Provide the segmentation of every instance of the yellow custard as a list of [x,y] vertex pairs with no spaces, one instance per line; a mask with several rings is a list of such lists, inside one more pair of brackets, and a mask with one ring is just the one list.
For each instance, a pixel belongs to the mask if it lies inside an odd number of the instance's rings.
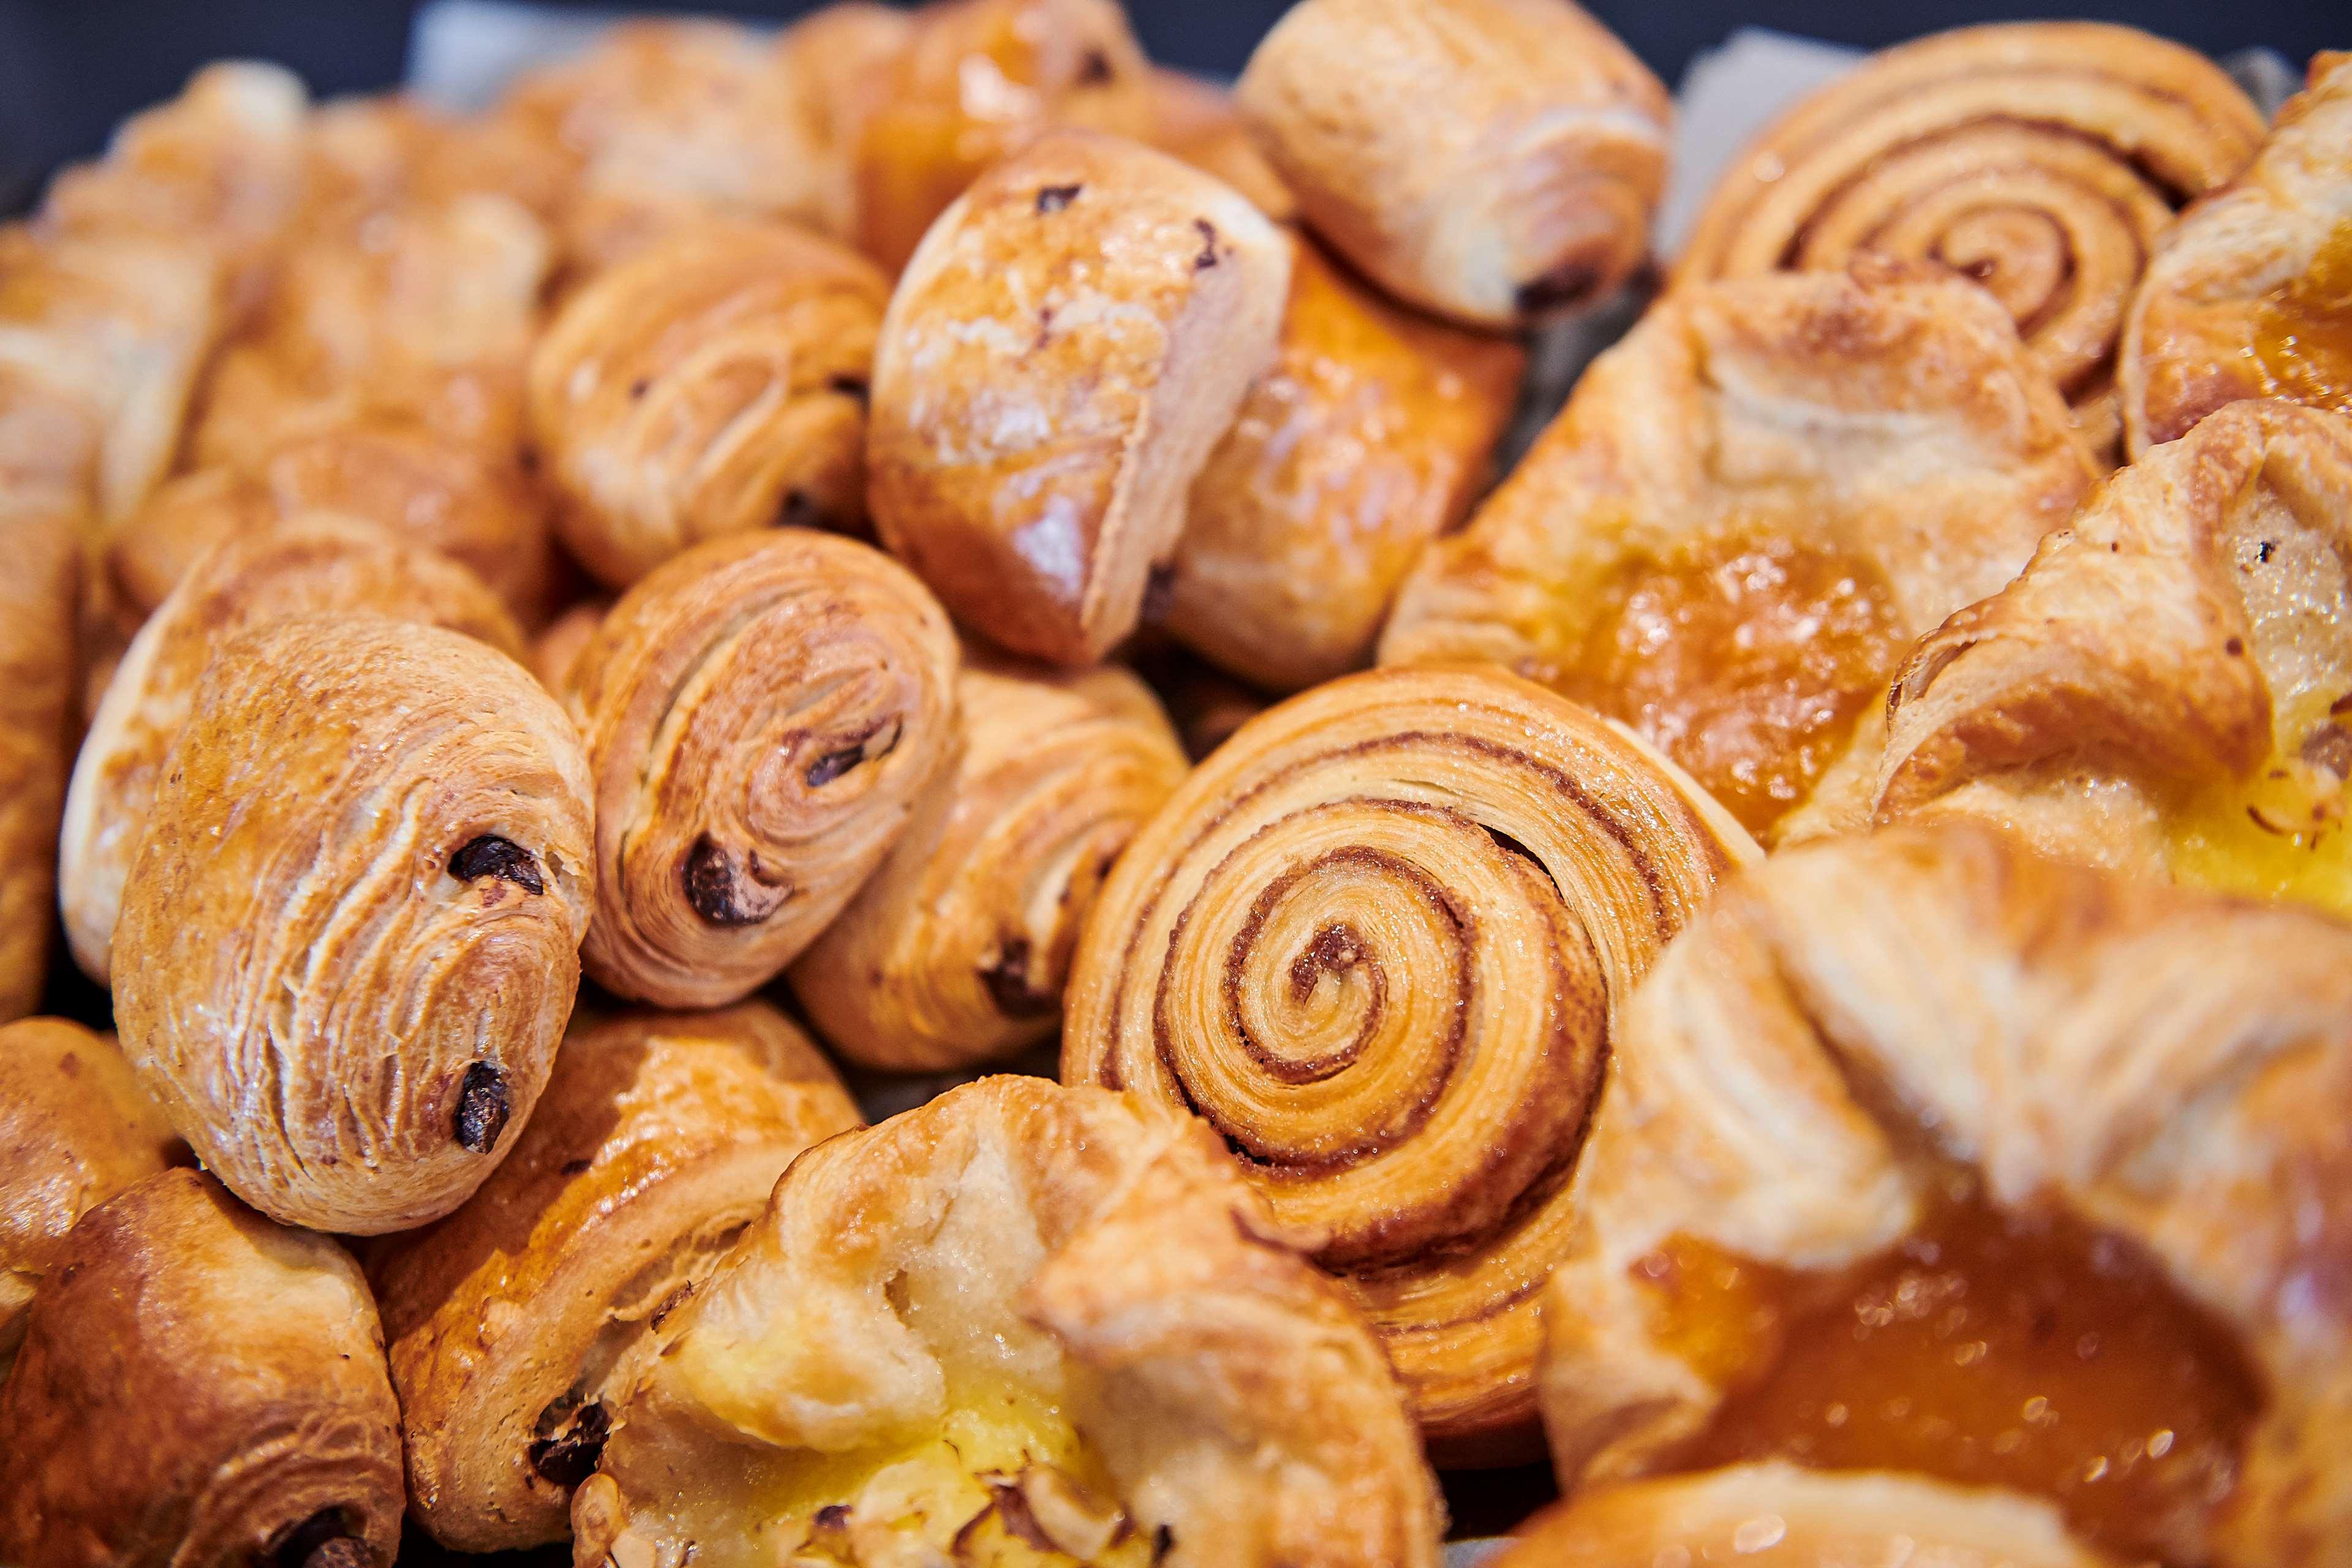
[[2344,699],[2330,703],[2322,693],[2306,693],[2280,700],[2276,731],[2295,747],[2294,754],[2274,754],[2249,778],[2216,785],[2179,803],[2167,816],[2172,873],[2180,883],[2243,895],[2301,900],[2339,914],[2352,915],[2352,837],[2347,837],[2345,787],[2347,773],[2352,771],[2352,733],[2336,719]]

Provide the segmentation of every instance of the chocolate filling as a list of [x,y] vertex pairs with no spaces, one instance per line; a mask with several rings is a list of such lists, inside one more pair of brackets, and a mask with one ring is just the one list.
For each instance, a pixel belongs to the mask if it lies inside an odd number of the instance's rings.
[[1038,214],[1045,215],[1058,212],[1070,205],[1078,195],[1083,188],[1081,184],[1073,184],[1066,185],[1043,186],[1036,193],[1034,211]]
[[468,882],[491,876],[512,883],[537,896],[545,893],[545,884],[533,855],[501,837],[484,835],[469,841],[450,856],[446,868],[453,878]]
[[562,1411],[572,1397],[567,1394],[550,1405],[539,1421],[542,1429],[553,1428],[530,1444],[526,1453],[534,1472],[567,1492],[575,1489],[595,1471],[611,1429],[610,1416],[601,1402],[591,1403],[573,1411]]
[[352,1536],[344,1510],[331,1507],[319,1510],[291,1529],[260,1562],[268,1568],[372,1568],[373,1559],[363,1542]]
[[486,1062],[477,1061],[467,1067],[459,1090],[454,1122],[454,1135],[461,1146],[476,1153],[487,1153],[496,1143],[509,1120],[512,1103],[503,1072]]

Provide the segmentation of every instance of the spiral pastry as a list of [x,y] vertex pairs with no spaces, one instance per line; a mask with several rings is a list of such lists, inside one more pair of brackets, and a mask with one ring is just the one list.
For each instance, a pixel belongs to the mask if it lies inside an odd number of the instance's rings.
[[145,832],[128,878],[112,952],[113,1000],[127,1057],[206,1166],[255,1206],[284,1221],[341,1233],[372,1234],[411,1227],[456,1208],[503,1158],[545,1082],[578,983],[577,948],[589,922],[593,876],[591,785],[577,736],[562,710],[519,664],[457,632],[348,614],[273,621],[220,645],[189,700],[189,718],[158,771]]
[[972,663],[969,656],[956,684],[963,744],[953,767],[942,773],[877,871],[788,973],[796,998],[830,1045],[860,1066],[903,1071],[935,1071],[1003,1060],[1055,1032],[1073,949],[1104,878],[1129,839],[1169,797],[1189,766],[1163,711],[1141,679],[1113,665],[1067,676],[1005,663]]
[[573,662],[566,697],[595,774],[598,908],[583,955],[591,976],[612,992],[664,1006],[709,1006],[734,1001],[776,975],[839,913],[902,831],[918,798],[947,762],[952,742],[957,647],[945,613],[912,577],[870,546],[793,528],[712,540],[668,562],[619,599]]
[[1691,782],[1626,731],[1530,684],[1496,672],[1378,671],[1322,686],[1255,720],[1202,764],[1130,847],[1098,900],[1074,965],[1064,1037],[1064,1080],[1127,1088],[1194,1109],[1224,1134],[1285,1223],[1325,1238],[1318,1260],[1339,1275],[1383,1335],[1428,1436],[1452,1456],[1484,1458],[1524,1447],[1532,1419],[1537,1292],[1573,1220],[1567,1188],[1621,1000],[1724,873],[1755,853],[1745,834]]
[[21,1016],[36,1007],[46,978],[56,882],[58,820],[73,741],[68,731],[75,707],[76,632],[83,508],[67,495],[43,499],[10,489],[0,498],[0,1023]]
[[2225,73],[2196,52],[2125,26],[2089,23],[2017,23],[1963,28],[1885,51],[1804,101],[1748,146],[1707,199],[1675,271],[1678,281],[1743,276],[1777,269],[1839,268],[1859,251],[1938,261],[1979,280],[2013,317],[2032,355],[2074,405],[2094,447],[2113,454],[2120,427],[2115,378],[2117,341],[2155,239],[2182,206],[2240,173],[2263,137],[2263,116]]

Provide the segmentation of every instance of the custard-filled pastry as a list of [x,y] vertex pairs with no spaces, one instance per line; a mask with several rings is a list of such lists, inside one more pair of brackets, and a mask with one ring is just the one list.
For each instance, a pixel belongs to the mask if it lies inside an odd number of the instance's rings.
[[530,402],[534,437],[563,497],[558,527],[575,557],[605,584],[624,588],[684,548],[706,539],[783,523],[854,525],[863,517],[866,412],[875,343],[890,288],[874,266],[842,246],[784,225],[711,219],[686,226],[632,259],[601,274],[568,300],[531,356]]
[[1055,1031],[1072,952],[1104,878],[1129,841],[1171,795],[1189,767],[1177,736],[1148,686],[1116,665],[1066,674],[968,655],[956,686],[962,742],[954,763],[937,778],[880,868],[788,973],[800,1005],[835,1051],[861,1066],[899,1071],[936,1071],[1004,1060]]
[[525,661],[547,689],[562,698],[568,688],[571,671],[587,643],[612,607],[613,600],[593,595],[570,606],[531,639]]
[[72,494],[21,487],[5,451],[0,451],[0,1022],[20,1017],[37,1007],[47,969],[58,860],[58,827],[73,742],[70,728],[76,712],[76,626],[85,504]]
[[1677,769],[1623,730],[1530,684],[1496,671],[1376,671],[1321,686],[1251,721],[1198,768],[1129,846],[1095,906],[1074,964],[1064,1030],[1063,1081],[1124,1089],[1198,1112],[1236,1150],[1281,1222],[1307,1237],[1381,1333],[1428,1436],[1446,1459],[1474,1462],[1523,1455],[1533,1435],[1537,1284],[1561,1253],[1575,1216],[1566,1188],[1624,995],[1725,873],[1756,853],[1745,833]]
[[198,559],[134,637],[100,701],[74,763],[58,847],[59,899],[70,947],[85,973],[102,984],[110,979],[111,945],[128,875],[137,855],[168,753],[194,710],[195,689],[220,644],[238,632],[291,616],[367,616],[443,626],[480,639],[508,655],[520,655],[521,639],[511,620],[482,584],[463,568],[354,520],[317,513],[230,541]]
[[396,1409],[375,1310],[357,1265],[332,1239],[275,1225],[240,1205],[209,1175],[180,1168],[147,1178],[90,1211],[66,1238],[51,1278],[33,1300],[23,1346],[0,1400],[0,1560],[30,1568],[391,1568],[397,1548],[404,1496]]
[[412,1510],[443,1544],[478,1552],[564,1539],[572,1491],[595,1467],[612,1416],[611,1376],[632,1345],[687,1300],[740,1232],[759,1216],[785,1166],[812,1143],[862,1124],[854,1102],[809,1039],[772,1007],[756,1001],[714,1014],[629,1014],[571,1034],[539,1104],[509,1158],[464,1206],[431,1228],[389,1240],[369,1258],[402,1409]]
[[593,1477],[574,1498],[575,1563],[726,1568],[785,1561],[870,1565],[942,1562],[1185,1568],[1435,1568],[1441,1507],[1394,1382],[1362,1320],[1288,1246],[1208,1130],[1192,1118],[1126,1096],[1002,1076],[961,1088],[870,1131],[836,1137],[794,1162],[762,1214],[703,1288],[656,1329]]
[[1916,266],[1865,261],[1848,271],[1743,279],[1673,292],[1585,374],[1567,408],[1465,530],[1433,544],[1407,581],[1381,643],[1383,664],[1494,661],[1631,723],[1685,767],[1748,826],[1771,842],[1787,815],[1874,761],[1875,712],[1910,643],[1955,610],[2002,586],[2091,487],[2097,470],[2061,398],[2028,357],[1997,302],[1969,283]]
[[1427,541],[1458,525],[1489,479],[1492,454],[1514,404],[1526,355],[1517,345],[1458,331],[1395,309],[1344,276],[1311,243],[1297,243],[1278,361],[1250,390],[1234,422],[1192,485],[1182,537],[1164,584],[1160,623],[1200,654],[1255,685],[1276,691],[1297,690],[1367,664],[1395,592]]
[[715,539],[672,559],[619,599],[572,663],[565,700],[585,743],[595,783],[597,910],[583,955],[591,977],[615,994],[663,1006],[710,1006],[736,1000],[774,977],[835,919],[903,830],[919,797],[947,763],[954,737],[956,643],[945,613],[917,580],[872,547],[805,529],[787,529]]
[[1289,224],[1297,217],[1295,199],[1256,146],[1227,88],[1172,68],[1154,67],[1150,74],[1154,121],[1146,140],[1154,146],[1225,182],[1276,222]]
[[1480,327],[1514,328],[1549,318],[1609,292],[1647,258],[1650,222],[1665,181],[1671,108],[1664,88],[1612,33],[1568,0],[1300,0],[1257,45],[1235,96],[1261,147],[1314,230],[1373,280],[1405,302]]
[[2126,440],[2132,456],[2182,435],[2206,415],[2235,400],[2273,396],[2338,411],[2352,411],[2352,52],[2315,56],[2306,90],[2289,101],[2251,165],[2230,186],[2200,202],[2162,235],[2126,321],[2118,373]]
[[1742,152],[1707,199],[1675,272],[1678,283],[1791,269],[1842,268],[1858,253],[1937,261],[1980,282],[2016,321],[2034,362],[2073,404],[2094,448],[2113,462],[2120,428],[2115,375],[2118,338],[2153,246],[2181,206],[2241,173],[2263,137],[2263,117],[2227,74],[2200,53],[2127,27],[2099,23],[2033,22],[1965,27],[1885,50],[1801,102]]
[[932,226],[892,295],[875,365],[868,499],[880,536],[966,624],[1008,649],[1068,666],[1094,663],[1137,626],[1151,570],[1172,555],[1184,521],[1187,492],[1260,373],[1274,363],[1290,269],[1290,243],[1243,197],[1212,177],[1139,144],[1084,132],[1055,132],[987,172]]
[[2285,1567],[2343,1561],[2352,1539],[2352,1309],[2327,1287],[2352,1226],[2352,1163],[2338,1109],[2352,1091],[2352,931],[2304,910],[2196,895],[2037,857],[1993,829],[1958,825],[1843,838],[1789,849],[1727,888],[1662,958],[1626,1010],[1570,1193],[1578,1226],[1546,1297],[1545,1418],[1563,1488],[1628,1474],[1770,1457],[2008,1487],[2053,1500],[2085,1540],[2124,1560]]
[[275,621],[222,642],[188,700],[188,719],[158,769],[144,834],[127,879],[112,952],[113,1001],[126,1056],[206,1166],[249,1203],[285,1223],[361,1236],[413,1227],[455,1209],[503,1159],[544,1084],[574,995],[593,888],[591,783],[575,731],[530,674],[498,650],[452,630],[348,613]]

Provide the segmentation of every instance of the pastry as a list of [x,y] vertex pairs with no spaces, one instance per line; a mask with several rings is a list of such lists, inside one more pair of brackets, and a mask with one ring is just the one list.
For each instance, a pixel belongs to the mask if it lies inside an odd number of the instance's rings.
[[635,1342],[684,1302],[736,1237],[759,1215],[785,1165],[810,1144],[861,1124],[856,1106],[808,1038],[765,1003],[752,1002],[717,1014],[630,1014],[571,1034],[536,1109],[509,1158],[465,1205],[430,1228],[387,1240],[369,1259],[401,1404],[413,1514],[446,1546],[479,1552],[564,1539],[572,1489],[594,1469],[612,1414],[606,1380]]
[[1952,824],[1787,849],[1727,888],[1661,959],[1625,1010],[1570,1194],[1577,1227],[1545,1294],[1544,1417],[1564,1489],[1649,1470],[1786,1456],[1814,1468],[1866,1467],[2035,1493],[2054,1501],[2088,1542],[2125,1560],[2284,1566],[2341,1561],[2352,1538],[2352,1475],[2341,1463],[2352,1414],[2352,1317],[2326,1279],[2352,1226],[2339,1105],[2352,1085],[2352,931],[2305,910],[2216,900],[2038,858],[1992,829]]
[[1133,1568],[1436,1568],[1441,1508],[1392,1379],[1362,1321],[1285,1242],[1214,1139],[1194,1120],[1127,1097],[1007,1076],[986,1079],[803,1155],[705,1288],[663,1321],[619,1410],[598,1473],[574,1497],[575,1562],[715,1568],[791,1560],[865,1564],[963,1561]]
[[2113,460],[2120,426],[2115,382],[2117,338],[2152,246],[2180,207],[2240,174],[2263,137],[2263,118],[2226,73],[2195,51],[2120,25],[2036,21],[1961,28],[1884,51],[1802,101],[1744,150],[1706,201],[1675,272],[1678,283],[1802,268],[1841,268],[1858,252],[1937,261],[1981,282],[2018,324],[2032,359],[2073,404],[2094,448]]
[[714,539],[670,560],[619,599],[572,662],[566,696],[595,777],[597,912],[583,955],[591,977],[614,994],[667,1007],[731,1003],[775,976],[836,916],[902,831],[918,797],[947,762],[954,732],[955,642],[944,612],[909,574],[871,547],[810,530],[786,529]]
[[408,204],[438,205],[470,194],[488,193],[508,196],[547,223],[558,219],[571,196],[575,168],[564,150],[531,134],[513,117],[456,117],[404,94],[386,94],[337,100],[318,106],[306,124],[304,179],[297,222],[328,231]]
[[875,340],[890,290],[874,267],[841,246],[782,225],[725,220],[693,223],[592,280],[569,299],[531,357],[530,411],[535,438],[563,500],[558,527],[574,555],[603,582],[624,588],[679,551],[704,539],[782,523],[855,525],[863,515],[865,417]]
[[1611,291],[1647,258],[1649,224],[1665,178],[1671,109],[1664,88],[1611,32],[1567,0],[1301,0],[1261,40],[1241,79],[1235,99],[1261,147],[1313,229],[1369,277],[1405,302],[1484,328],[1514,328],[1556,316]]
[[571,722],[528,673],[496,649],[451,630],[348,613],[275,621],[222,641],[188,700],[188,718],[158,768],[144,834],[127,878],[111,956],[115,1014],[127,1057],[205,1164],[253,1206],[287,1223],[359,1236],[412,1227],[455,1209],[506,1155],[545,1081],[578,984],[577,947],[589,922],[593,871],[590,776]]
[[2352,53],[2322,53],[2312,60],[2307,90],[2289,102],[2253,161],[2231,184],[2198,204],[2160,237],[2126,321],[2117,375],[2127,449],[2133,456],[2185,434],[2199,419],[2231,402],[2267,395],[2352,413]]
[[1073,948],[1105,876],[1129,841],[1174,790],[1189,766],[1168,719],[1142,680],[1115,665],[1068,675],[968,655],[956,683],[962,743],[952,765],[940,773],[878,869],[788,973],[796,999],[822,1036],[843,1057],[866,1068],[936,1072],[1007,1059],[1055,1031]]
[[876,361],[868,455],[870,507],[881,538],[971,626],[1008,649],[1067,666],[1094,663],[1137,626],[1151,569],[1170,558],[1182,527],[1187,491],[1259,373],[1273,363],[1289,269],[1289,244],[1247,201],[1211,177],[1138,144],[1083,132],[1054,132],[989,171],[942,215],[908,264],[886,315]]
[[1288,225],[1297,218],[1296,201],[1256,146],[1228,90],[1218,83],[1168,68],[1153,67],[1149,79],[1154,113],[1151,127],[1145,138],[1150,144],[1230,184],[1273,221]]
[[195,689],[219,644],[238,631],[296,615],[366,615],[445,626],[481,639],[510,656],[520,653],[520,637],[511,620],[482,584],[464,569],[353,520],[318,513],[236,538],[198,559],[131,642],[99,704],[73,767],[58,847],[59,900],[72,952],[85,973],[103,984],[110,974],[110,951],[128,875],[140,847],[167,754],[192,713]]
[[1769,844],[1787,816],[1874,759],[1874,715],[1910,642],[1951,612],[2003,585],[2092,485],[2096,468],[2053,387],[2026,356],[1999,304],[1972,285],[1913,264],[1864,261],[1845,271],[1750,279],[1674,291],[1586,373],[1566,409],[1465,530],[1433,545],[1406,582],[1381,643],[1383,664],[1495,661],[1636,726]]
[[1074,963],[1063,1035],[1063,1081],[1120,1088],[1196,1111],[1236,1149],[1280,1221],[1307,1237],[1379,1330],[1433,1445],[1449,1461],[1524,1457],[1532,1435],[1537,1283],[1559,1256],[1574,1218],[1566,1186],[1624,995],[1725,873],[1756,853],[1747,836],[1685,776],[1621,727],[1499,671],[1390,671],[1349,677],[1293,699],[1246,725],[1202,764],[1129,846],[1097,902]]
[[92,1210],[65,1240],[53,1278],[34,1300],[23,1348],[0,1395],[0,1559],[27,1568],[391,1568],[398,1542],[404,1494],[395,1408],[375,1311],[356,1264],[331,1239],[276,1226],[242,1206],[209,1176],[184,1168],[152,1176]]
[[612,606],[611,599],[593,596],[578,602],[560,615],[531,640],[526,662],[549,690],[561,698],[568,687],[570,673],[581,652]]
[[[38,1003],[47,967],[58,864],[58,826],[73,742],[70,728],[76,710],[76,614],[86,501],[68,488],[47,491],[23,483],[4,448],[11,432],[0,430],[0,1024],[32,1012]],[[69,421],[66,435],[81,434],[86,453],[88,425]],[[0,408],[0,427],[9,424],[8,412]]]

